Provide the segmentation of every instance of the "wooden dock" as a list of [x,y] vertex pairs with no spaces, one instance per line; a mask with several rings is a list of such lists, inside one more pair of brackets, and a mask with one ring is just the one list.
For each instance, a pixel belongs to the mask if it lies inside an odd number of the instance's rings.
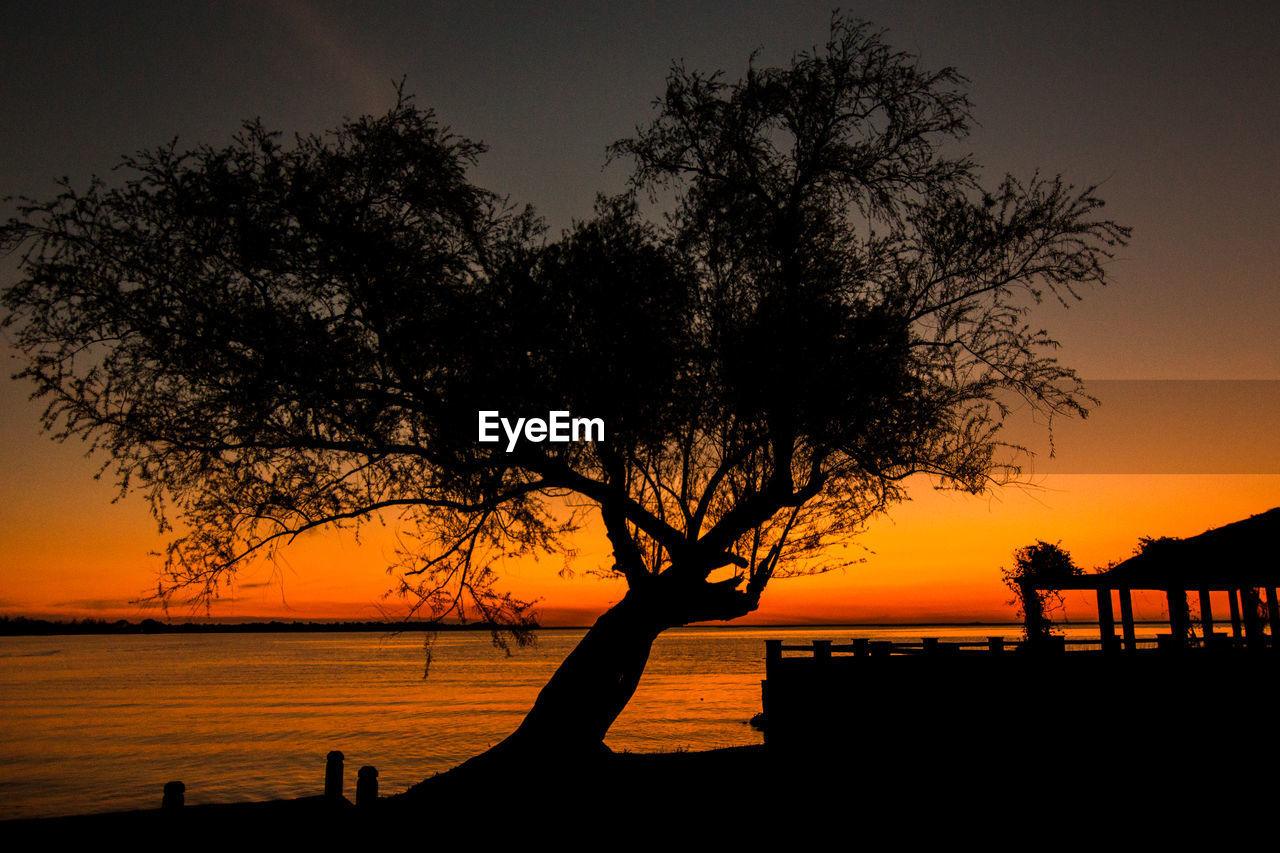
[[966,741],[989,744],[1022,727],[1064,732],[1097,746],[1116,747],[1115,736],[1123,730],[1132,739],[1167,736],[1172,728],[1190,732],[1202,727],[1228,731],[1235,725],[1271,726],[1275,720],[1277,660],[1269,634],[1237,639],[1227,634],[1211,634],[1208,642],[1175,641],[1170,635],[1134,639],[1124,644],[1056,638],[1032,646],[992,636],[984,642],[947,642],[933,637],[906,643],[853,638],[846,643],[824,640],[802,645],[766,640],[761,723],[767,744],[781,748],[864,750],[879,740],[953,746]]

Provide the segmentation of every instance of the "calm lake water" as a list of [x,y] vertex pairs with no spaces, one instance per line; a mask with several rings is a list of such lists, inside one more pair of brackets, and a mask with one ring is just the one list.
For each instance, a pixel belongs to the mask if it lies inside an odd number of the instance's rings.
[[[423,636],[415,634],[242,634],[16,637],[0,638],[0,819],[157,807],[165,781],[183,780],[190,804],[303,796],[321,792],[326,753],[339,748],[346,755],[348,796],[353,796],[355,771],[365,763],[379,767],[381,792],[393,793],[476,754],[513,731],[554,669],[583,633],[579,630],[543,630],[535,647],[504,655],[480,632],[441,633],[435,641],[430,676],[423,679]],[[1004,626],[776,629],[677,629],[660,636],[637,694],[608,736],[613,750],[647,751],[694,750],[761,743],[761,735],[746,723],[759,709],[765,638],[804,643],[820,638],[846,642],[853,636],[910,641],[925,636],[982,641],[989,634],[1015,635],[1016,627]],[[1089,637],[1096,629],[1079,628],[1067,632]]]

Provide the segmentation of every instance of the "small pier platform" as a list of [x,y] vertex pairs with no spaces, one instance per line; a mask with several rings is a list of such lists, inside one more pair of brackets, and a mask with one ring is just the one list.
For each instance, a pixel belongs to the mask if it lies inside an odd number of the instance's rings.
[[1176,642],[1168,635],[1133,640],[1123,645],[1091,640],[1065,641],[1058,637],[1034,646],[993,637],[984,642],[957,643],[928,638],[905,644],[854,638],[847,642],[819,640],[805,646],[767,640],[760,724],[770,748],[868,752],[890,743],[911,743],[923,749],[981,748],[1016,736],[1019,731],[1051,732],[1090,749],[1162,750],[1161,738],[1187,737],[1198,731],[1231,731],[1236,725],[1264,732],[1274,724],[1280,659],[1267,636],[1250,641],[1221,633],[1206,643]]

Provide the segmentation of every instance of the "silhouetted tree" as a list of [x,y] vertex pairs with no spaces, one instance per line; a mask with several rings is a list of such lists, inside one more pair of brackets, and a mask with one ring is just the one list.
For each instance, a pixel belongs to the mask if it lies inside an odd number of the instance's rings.
[[1060,589],[1036,589],[1030,584],[1063,581],[1081,574],[1081,570],[1075,565],[1070,555],[1060,544],[1038,540],[1033,544],[1017,549],[1014,553],[1014,566],[1003,571],[1004,582],[1015,595],[1011,603],[1017,607],[1017,615],[1023,622],[1025,639],[1030,642],[1043,641],[1054,635],[1056,626],[1049,614],[1062,610],[1064,603]]
[[[976,493],[1016,473],[998,459],[1004,394],[1012,392],[1047,414],[1083,414],[1086,401],[1075,374],[1052,359],[1053,340],[1025,324],[1028,308],[1046,294],[1070,300],[1079,285],[1103,282],[1103,262],[1128,231],[1098,216],[1101,201],[1054,178],[1006,179],[984,192],[972,161],[951,151],[967,132],[970,108],[955,70],[926,71],[867,26],[835,19],[829,42],[779,68],[751,67],[739,82],[674,67],[652,123],[611,150],[635,162],[634,187],[665,203],[670,218],[651,223],[635,194],[601,201],[595,217],[550,240],[535,217],[466,180],[481,146],[451,134],[406,98],[386,114],[288,145],[254,122],[228,148],[162,149],[125,161],[125,182],[29,203],[2,233],[5,245],[22,247],[22,280],[4,294],[7,316],[56,436],[83,436],[105,454],[122,488],[145,492],[162,520],[174,509],[185,530],[168,551],[161,591],[193,585],[210,594],[238,563],[312,528],[390,516],[417,545],[405,554],[404,585],[434,617],[468,613],[526,628],[532,611],[494,586],[503,556],[567,550],[565,538],[588,512],[597,513],[628,591],[590,630],[548,683],[525,721],[494,755],[549,748],[592,753],[634,691],[655,638],[669,627],[748,614],[772,578],[833,567],[830,544],[900,498],[912,474]],[[478,409],[528,416],[559,408],[606,422],[605,442],[478,444],[476,429]]]

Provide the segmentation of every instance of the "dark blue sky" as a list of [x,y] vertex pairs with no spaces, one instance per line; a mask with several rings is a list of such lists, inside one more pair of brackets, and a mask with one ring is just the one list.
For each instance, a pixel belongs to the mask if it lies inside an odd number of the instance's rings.
[[[771,63],[825,38],[830,3],[374,3],[235,0],[195,4],[132,2],[5,3],[0,60],[0,193],[49,194],[53,177],[106,171],[122,154],[178,136],[181,144],[224,143],[244,118],[259,116],[282,131],[321,131],[349,115],[386,108],[398,77],[456,131],[490,144],[476,181],[538,208],[556,229],[589,212],[596,191],[620,188],[626,167],[604,168],[604,147],[646,119],[672,59],[737,76],[753,49]],[[847,10],[889,29],[889,43],[920,55],[928,66],[954,65],[969,77],[979,123],[969,145],[990,175],[1060,172],[1075,183],[1102,182],[1109,214],[1134,228],[1134,241],[1113,268],[1114,286],[1069,311],[1046,307],[1042,321],[1065,342],[1064,357],[1086,375],[1131,378],[1280,378],[1280,350],[1273,331],[1280,316],[1280,176],[1280,6],[1264,3],[870,3]]]
[[[126,153],[180,137],[180,145],[224,144],[246,118],[258,116],[283,131],[321,132],[351,115],[387,108],[399,78],[457,132],[487,142],[491,149],[474,176],[478,183],[539,209],[555,229],[589,213],[595,193],[621,188],[625,166],[604,168],[604,147],[646,120],[672,59],[738,76],[754,49],[763,63],[779,63],[826,38],[831,2],[659,3],[379,3],[228,0],[224,2],[0,2],[0,194],[53,194],[55,176],[105,173]],[[994,183],[1003,173],[1060,172],[1077,184],[1101,183],[1108,214],[1134,228],[1133,241],[1111,268],[1112,285],[1070,309],[1048,304],[1035,317],[1063,342],[1062,360],[1096,379],[1280,379],[1280,172],[1280,3],[860,2],[848,11],[889,29],[888,42],[919,55],[926,66],[954,65],[969,77],[978,125],[968,144]],[[111,505],[112,487],[89,479],[96,467],[77,443],[58,445],[41,435],[26,386],[0,381],[0,607],[34,606],[15,585],[36,582],[75,598],[103,596],[121,605],[154,577],[143,556],[155,528],[138,499]],[[955,577],[992,580],[996,606],[1003,598],[992,569],[1028,536],[1067,537],[1095,561],[1122,555],[1138,535],[1189,534],[1275,504],[1275,478],[1185,478],[1135,485],[1124,477],[1036,499],[1057,508],[1051,520],[1031,513],[971,552]],[[941,576],[911,547],[941,530],[986,528],[996,516],[926,503],[927,511],[903,517],[903,540],[882,550],[911,571],[908,583]],[[1274,421],[1265,421],[1241,447],[1274,445]],[[934,588],[942,598],[975,594],[962,584]],[[13,260],[0,259],[0,283],[12,279]]]

